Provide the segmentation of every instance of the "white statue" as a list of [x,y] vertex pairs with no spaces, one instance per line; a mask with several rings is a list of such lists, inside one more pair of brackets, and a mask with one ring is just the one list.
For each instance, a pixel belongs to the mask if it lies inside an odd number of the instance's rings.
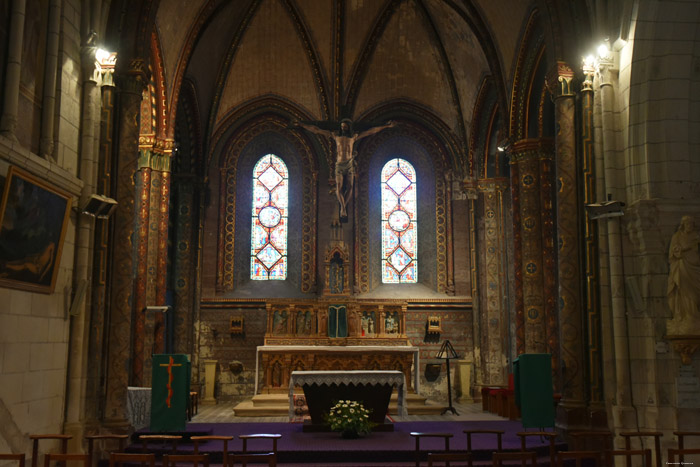
[[696,230],[694,220],[691,216],[683,216],[678,230],[672,237],[669,250],[669,272],[667,293],[669,306],[673,314],[673,319],[667,323],[667,333],[671,335],[700,334],[700,233]]

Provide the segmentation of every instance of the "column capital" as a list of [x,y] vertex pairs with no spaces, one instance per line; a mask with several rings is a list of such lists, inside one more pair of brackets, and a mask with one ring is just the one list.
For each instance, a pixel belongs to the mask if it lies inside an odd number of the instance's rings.
[[555,67],[547,75],[545,79],[546,87],[555,99],[561,97],[572,97],[576,94],[573,89],[573,82],[575,74],[572,68],[566,63],[558,60]]
[[138,94],[140,97],[143,91],[147,87],[149,79],[148,67],[146,61],[141,58],[134,58],[129,61],[126,70],[118,70],[115,77],[117,84],[122,91],[129,93]]

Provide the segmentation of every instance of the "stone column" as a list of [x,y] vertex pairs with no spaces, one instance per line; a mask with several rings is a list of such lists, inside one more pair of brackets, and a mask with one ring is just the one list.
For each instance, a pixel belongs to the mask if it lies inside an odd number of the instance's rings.
[[523,326],[524,348],[518,348],[518,353],[548,353],[545,313],[544,276],[542,229],[543,208],[541,201],[541,160],[550,157],[539,140],[524,140],[514,143],[512,150],[512,164],[517,165],[520,225],[515,224],[514,228],[519,230],[521,240],[523,315]]
[[574,74],[572,69],[560,62],[556,71],[556,84],[550,88],[554,90],[555,104],[555,115],[557,132],[555,138],[557,193],[557,214],[559,311],[560,331],[562,399],[558,407],[557,421],[568,429],[581,428],[587,425],[587,417],[585,407],[583,345],[583,307],[581,303],[581,278],[579,221],[578,170],[576,158],[575,96],[572,86]]
[[[163,153],[161,157],[161,166],[158,168],[161,172],[161,181],[159,189],[159,210],[157,219],[158,225],[157,260],[156,301],[157,305],[166,305],[166,300],[168,269],[168,242],[171,188],[171,160],[173,149],[173,140],[166,140],[162,142],[163,149]],[[165,352],[165,341],[166,337],[165,320],[165,315],[161,314],[156,322],[155,343],[156,341],[156,351]],[[168,313],[174,313],[173,309]]]
[[[625,291],[621,223],[619,218],[597,221],[602,234],[601,248],[608,247],[608,260],[609,286],[611,294],[610,306],[612,317],[612,338],[614,350],[615,386],[615,396],[612,414],[614,426],[610,428],[616,432],[621,428],[628,427],[637,415],[632,400],[633,396],[631,383],[629,341]],[[601,58],[599,71],[601,118],[602,153],[601,157],[604,167],[604,187],[597,187],[597,200],[605,200],[609,194],[613,199],[623,201],[624,191],[618,187],[625,186],[618,182],[617,158],[618,154],[616,147],[617,132],[615,128],[615,87],[617,80],[617,73],[612,57]]]
[[479,181],[478,187],[483,204],[483,247],[479,258],[483,267],[482,291],[480,297],[480,315],[482,319],[482,330],[481,353],[486,355],[482,364],[485,377],[485,384],[492,385],[507,385],[507,375],[511,370],[507,364],[506,358],[508,354],[506,337],[508,330],[504,300],[506,286],[504,269],[505,263],[505,241],[503,219],[503,193],[507,188],[507,179],[487,179]]
[[2,115],[0,118],[0,134],[16,142],[15,132],[17,121],[19,92],[21,69],[24,27],[25,21],[26,0],[12,0],[9,27],[9,42],[7,46],[7,62],[5,76]]
[[137,198],[135,225],[136,279],[134,285],[134,300],[132,384],[136,386],[148,385],[146,381],[150,381],[150,375],[144,375],[144,369],[147,365],[146,361],[150,358],[151,350],[147,343],[147,322],[151,324],[154,317],[146,314],[145,309],[148,304],[147,296],[148,284],[148,241],[150,218],[150,201],[151,175],[150,160],[152,156],[152,150],[141,147],[144,143],[142,135],[139,139],[139,151],[138,170],[135,176],[135,191]]
[[194,296],[194,283],[193,268],[196,264],[196,246],[193,242],[195,238],[195,227],[196,211],[195,184],[194,175],[177,173],[175,177],[174,189],[176,193],[177,205],[175,209],[175,228],[173,268],[174,307],[173,313],[174,351],[178,353],[195,353],[192,347],[193,329],[192,307]]
[[126,417],[127,387],[130,383],[129,362],[132,356],[131,350],[134,276],[134,260],[135,254],[133,242],[135,209],[135,194],[134,177],[137,170],[140,103],[143,90],[147,84],[146,66],[143,60],[135,59],[129,62],[127,70],[116,77],[120,90],[119,94],[117,132],[115,139],[117,143],[117,158],[113,172],[117,176],[115,196],[119,204],[113,216],[114,228],[112,243],[111,294],[109,298],[109,339],[106,395],[104,417],[106,426],[124,428],[129,425]]
[[[585,313],[588,333],[587,337],[588,377],[586,384],[589,389],[589,408],[593,427],[608,427],[603,387],[602,345],[601,336],[601,318],[599,292],[599,270],[598,225],[596,221],[590,219],[588,213],[584,211],[583,232],[583,256],[585,276]],[[593,147],[594,120],[593,116],[594,102],[593,81],[594,67],[590,66],[584,66],[585,79],[582,85],[581,94],[581,129],[582,151],[581,158],[582,174],[581,174],[583,205],[594,203],[596,194],[595,162]]]
[[[91,286],[92,270],[92,255],[94,239],[94,218],[83,214],[78,214],[75,245],[75,264],[73,274],[73,288],[76,299],[83,300],[77,314],[71,317],[70,346],[70,358],[66,407],[65,431],[74,435],[72,443],[79,443],[83,436],[85,416],[84,400],[86,399],[88,368],[95,358],[89,356],[89,335],[91,327],[90,315],[92,290]],[[91,194],[96,193],[96,185],[98,162],[98,152],[100,113],[100,91],[97,81],[99,74],[95,74],[95,47],[84,46],[81,55],[83,67],[83,105],[80,123],[81,136],[80,169],[80,177],[84,184],[78,207],[84,206]],[[84,292],[78,296],[79,291],[84,288]]]
[[58,69],[58,60],[60,33],[61,7],[61,0],[51,0],[49,11],[48,23],[49,27],[48,31],[45,64],[44,85],[42,105],[42,116],[40,146],[40,156],[47,158],[53,156],[54,144],[55,111],[56,97],[56,89]]

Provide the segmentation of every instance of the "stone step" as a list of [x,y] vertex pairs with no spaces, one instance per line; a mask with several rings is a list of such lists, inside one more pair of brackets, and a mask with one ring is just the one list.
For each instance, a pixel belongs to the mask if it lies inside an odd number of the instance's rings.
[[[255,407],[265,407],[277,405],[283,405],[288,406],[289,403],[288,394],[257,394],[251,399]],[[407,393],[407,404],[424,404],[426,400],[426,397],[413,393]],[[397,403],[398,399],[398,395],[396,391],[394,391],[389,402]]]
[[[289,404],[288,394],[258,394],[251,399],[240,403],[233,408],[235,416],[252,417],[281,416],[288,416]],[[407,394],[406,406],[409,415],[441,414],[445,406],[428,401],[425,397],[414,393]],[[398,412],[398,396],[395,390],[391,397],[389,407],[389,413],[395,416]]]

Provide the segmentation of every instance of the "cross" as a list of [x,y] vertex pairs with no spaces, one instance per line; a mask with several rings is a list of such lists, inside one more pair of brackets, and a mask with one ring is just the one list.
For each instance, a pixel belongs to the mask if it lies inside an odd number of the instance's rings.
[[167,367],[168,375],[168,385],[167,383],[168,395],[166,401],[167,408],[171,408],[171,399],[173,394],[172,385],[173,376],[172,371],[172,367],[176,366],[178,367],[183,365],[181,364],[175,364],[172,356],[169,356],[169,364],[160,364],[161,367]]

